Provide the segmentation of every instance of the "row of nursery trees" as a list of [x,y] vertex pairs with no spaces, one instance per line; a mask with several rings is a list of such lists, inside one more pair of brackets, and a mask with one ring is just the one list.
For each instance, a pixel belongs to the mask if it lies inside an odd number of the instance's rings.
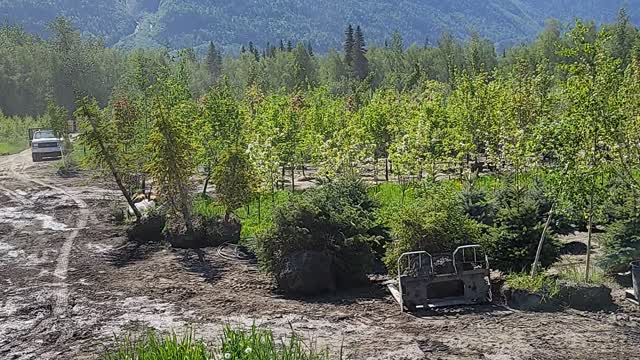
[[[91,97],[79,97],[70,109],[81,124],[82,139],[91,163],[111,173],[134,210],[133,195],[148,180],[161,194],[170,218],[192,237],[200,233],[192,204],[195,180],[206,192],[211,183],[226,211],[225,220],[250,200],[271,196],[288,180],[295,190],[295,170],[317,169],[317,178],[332,185],[283,208],[297,213],[275,212],[272,229],[258,243],[268,268],[277,273],[278,265],[267,259],[286,259],[285,255],[300,249],[301,234],[283,235],[289,224],[313,218],[331,221],[332,214],[345,214],[336,221],[359,217],[340,226],[320,223],[313,227],[320,233],[340,229],[331,236],[314,238],[309,243],[316,247],[328,238],[338,255],[371,253],[386,257],[389,266],[402,250],[446,250],[457,243],[491,238],[486,244],[501,269],[518,271],[530,266],[540,238],[549,238],[542,250],[543,265],[549,265],[556,243],[547,235],[559,230],[558,220],[544,230],[549,213],[589,231],[589,243],[596,224],[607,227],[605,266],[614,272],[639,255],[637,195],[640,184],[638,169],[640,158],[640,53],[635,46],[638,31],[622,21],[621,28],[605,27],[596,32],[592,24],[577,21],[566,34],[559,34],[553,50],[535,51],[541,43],[513,50],[509,67],[447,66],[452,76],[443,82],[417,72],[408,87],[404,81],[373,88],[370,75],[362,79],[349,78],[348,91],[338,92],[330,86],[310,86],[291,91],[269,91],[257,80],[242,84],[223,74],[205,93],[194,92],[192,66],[182,58],[175,63],[149,62],[139,53],[106,104]],[[357,216],[364,208],[377,209],[375,204],[365,207],[355,185],[336,186],[342,177],[359,177],[371,167],[381,180],[398,181],[404,191],[417,187],[424,205],[396,213],[414,219],[379,220],[377,210]],[[436,180],[444,178],[462,179],[486,167],[510,185],[503,191],[480,195],[472,185],[460,197]],[[52,118],[64,118],[68,103],[50,104],[47,109]],[[425,235],[428,230],[442,228],[450,232]],[[443,194],[440,200],[430,201],[430,193]],[[408,53],[400,46],[397,50],[404,60]],[[293,239],[278,248],[278,239]],[[359,223],[372,225],[368,228],[351,228]],[[135,210],[138,221],[144,215]],[[347,259],[333,263],[353,263]],[[482,59],[479,53],[469,59]]]

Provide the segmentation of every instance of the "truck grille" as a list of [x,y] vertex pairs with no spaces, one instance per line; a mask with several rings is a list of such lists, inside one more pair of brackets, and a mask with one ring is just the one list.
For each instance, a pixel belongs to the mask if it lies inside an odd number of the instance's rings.
[[42,143],[38,143],[37,146],[39,148],[51,148],[58,147],[58,143],[56,142],[46,142]]

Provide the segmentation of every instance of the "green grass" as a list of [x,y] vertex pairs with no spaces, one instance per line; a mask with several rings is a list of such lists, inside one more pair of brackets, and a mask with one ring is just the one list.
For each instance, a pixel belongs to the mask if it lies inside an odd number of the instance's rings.
[[28,129],[42,127],[46,122],[43,118],[21,117],[7,117],[0,113],[0,155],[14,154],[26,149],[29,148]]
[[248,330],[236,330],[227,326],[224,331],[221,349],[221,354],[223,359],[251,360],[269,360],[273,359],[292,360],[329,360],[328,349],[319,349],[316,343],[311,340],[306,342],[294,332],[288,340],[275,341],[273,333],[269,330],[260,329],[255,326]]
[[[276,191],[273,195],[269,194],[261,196],[260,200],[255,199],[246,207],[238,209],[233,213],[240,219],[242,226],[241,237],[244,239],[253,238],[269,229],[272,224],[272,217],[274,209],[288,200],[291,195],[289,191]],[[224,216],[224,207],[212,199],[208,197],[199,196],[194,202],[194,212],[207,218],[220,216]]]
[[14,143],[0,142],[0,155],[9,155],[18,153],[24,150],[28,147],[28,143],[26,144],[18,143]]
[[[249,329],[235,329],[229,326],[224,327],[221,342],[216,346],[210,346],[203,341],[195,337],[192,330],[182,337],[173,334],[164,336],[151,331],[138,338],[127,337],[116,339],[115,347],[106,351],[100,359],[105,360],[215,360],[221,359],[242,360],[329,360],[329,348],[319,348],[316,342],[312,340],[305,340],[294,332],[286,339],[277,340],[269,329],[260,329],[254,325]],[[338,359],[343,359],[341,348]]]
[[404,202],[403,200],[402,191],[402,186],[394,183],[383,183],[369,188],[369,195],[380,203],[381,208],[387,208],[400,207],[404,205],[408,205],[417,199],[417,191],[415,187],[408,187],[405,192]]
[[517,274],[511,274],[506,277],[506,285],[510,288],[516,290],[522,290],[541,295],[545,299],[552,299],[557,297],[560,293],[560,289],[555,278],[542,273],[534,276],[533,277],[526,273],[521,273]]
[[106,352],[102,359],[105,360],[205,360],[214,359],[213,354],[208,350],[207,346],[203,341],[194,339],[193,331],[181,338],[174,334],[167,336],[163,336],[151,331],[136,339],[132,339],[129,335],[121,339],[117,339],[117,345],[115,349]]
[[603,285],[610,285],[613,281],[603,270],[595,266],[592,267],[590,272],[589,281],[585,283],[586,267],[582,264],[577,265],[560,266],[558,277],[563,280],[569,281],[578,284]]

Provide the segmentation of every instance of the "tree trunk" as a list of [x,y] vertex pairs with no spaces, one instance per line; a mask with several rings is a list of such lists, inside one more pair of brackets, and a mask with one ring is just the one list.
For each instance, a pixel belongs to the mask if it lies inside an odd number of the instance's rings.
[[594,199],[594,193],[595,189],[592,189],[590,196],[590,204],[588,224],[588,237],[587,246],[586,261],[585,282],[588,283],[590,276],[590,266],[592,241],[593,225],[593,217],[594,207],[593,203]]
[[306,171],[306,167],[303,163],[302,168],[302,175],[305,179],[307,177],[306,174],[305,169]]
[[[118,187],[126,199],[128,204],[134,213],[137,222],[141,221],[142,215],[138,209],[135,205],[131,196],[124,186],[120,175],[115,167],[111,154],[107,151],[105,146],[100,136],[96,136],[97,140],[99,144],[100,150],[103,153],[108,166],[115,180]],[[85,110],[85,115],[90,122],[93,130],[97,135],[98,133],[97,126],[89,113]]]
[[377,172],[378,164],[378,160],[376,157],[374,160],[374,165],[373,163],[374,169],[373,168],[374,174],[374,181],[377,186],[378,182],[378,176]]
[[282,165],[282,179],[281,190],[285,190],[285,182],[286,172],[285,174],[286,166],[284,165]]
[[201,194],[205,195],[207,194],[208,186],[210,179],[212,175],[212,171],[210,169],[207,174],[207,176],[204,184],[203,193]]
[[545,238],[553,215],[556,203],[554,203],[551,208],[546,222],[542,232],[541,238],[539,242],[534,262],[532,266],[531,274],[532,278],[536,274],[539,261],[543,247]]
[[258,222],[261,223],[261,195],[259,192],[258,197],[257,208]]
[[385,181],[388,182],[389,182],[389,161],[387,156],[385,159]]
[[295,167],[293,164],[291,167],[291,191],[294,192],[295,192]]

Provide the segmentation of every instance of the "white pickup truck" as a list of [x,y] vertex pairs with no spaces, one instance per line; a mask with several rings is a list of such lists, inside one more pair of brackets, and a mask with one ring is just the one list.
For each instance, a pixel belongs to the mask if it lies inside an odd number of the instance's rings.
[[62,157],[63,145],[63,139],[57,138],[52,130],[40,129],[42,130],[37,130],[32,133],[31,144],[31,149],[33,162],[38,162],[45,158],[58,158]]

